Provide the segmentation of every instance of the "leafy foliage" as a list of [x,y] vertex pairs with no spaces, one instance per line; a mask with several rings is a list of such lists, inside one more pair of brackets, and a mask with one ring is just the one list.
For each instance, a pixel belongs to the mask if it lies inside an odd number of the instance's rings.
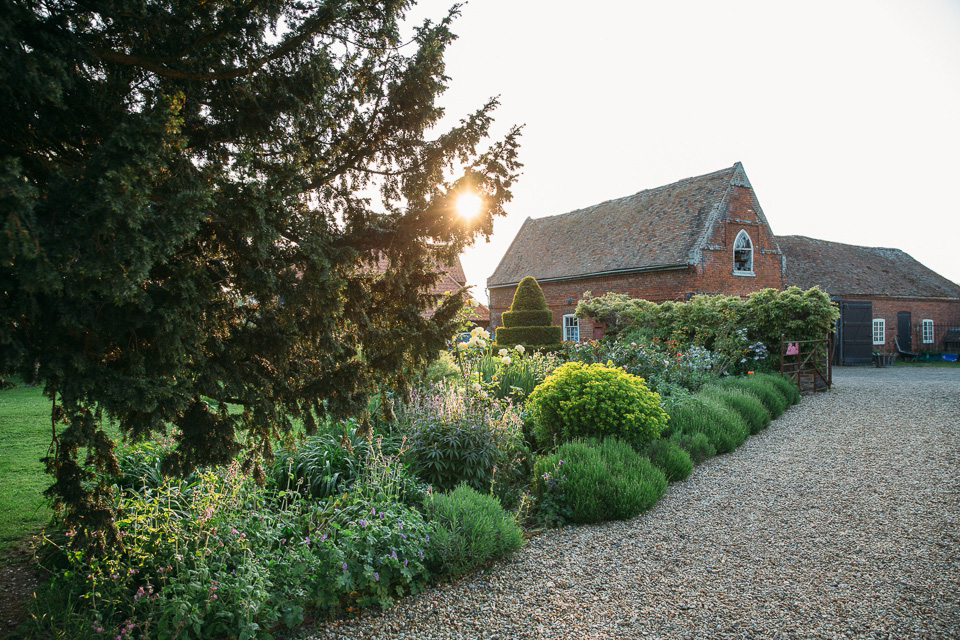
[[[519,171],[516,128],[484,151],[494,99],[447,131],[433,131],[443,112],[435,98],[446,89],[443,58],[455,13],[417,28],[411,45],[400,47],[406,0],[299,2],[270,0],[252,7],[224,1],[83,5],[55,0],[7,5],[0,37],[0,76],[18,91],[0,95],[0,202],[0,376],[35,372],[53,406],[52,417],[57,429],[47,466],[56,479],[48,494],[67,508],[80,536],[112,526],[108,481],[95,471],[119,471],[104,421],[116,419],[123,433],[144,440],[174,424],[179,440],[165,462],[171,471],[228,462],[242,450],[247,471],[263,480],[259,459],[272,457],[272,438],[302,420],[308,429],[328,415],[337,419],[359,413],[381,382],[400,389],[445,344],[465,293],[446,297],[433,315],[424,312],[440,300],[427,294],[445,265],[478,235],[489,236]],[[468,222],[456,216],[454,201],[467,188],[483,197],[483,212]]]
[[780,374],[757,373],[753,377],[760,380],[767,381],[778,389],[788,402],[788,406],[798,403],[801,398],[800,392],[797,385]]
[[453,389],[438,389],[436,393],[415,392],[398,413],[398,421],[407,437],[408,447],[406,458],[417,475],[439,491],[451,490],[462,482],[478,490],[488,490],[493,480],[495,468],[499,466],[501,471],[508,472],[512,464],[519,463],[516,455],[522,447],[522,420],[517,410],[508,402],[502,403],[473,394],[465,395]]
[[619,336],[612,340],[568,345],[567,352],[569,359],[586,363],[609,362],[629,373],[642,377],[650,388],[662,395],[669,395],[679,387],[688,391],[695,391],[718,376],[715,370],[718,360],[713,354],[702,347],[694,346],[679,351],[672,343],[664,344],[657,341],[645,341],[638,336],[636,342],[629,336]]
[[827,294],[817,287],[804,291],[793,286],[782,291],[766,289],[753,293],[745,300],[735,296],[695,296],[687,302],[666,302],[659,305],[640,300],[632,300],[622,294],[609,294],[596,298],[585,295],[578,305],[577,316],[606,323],[610,335],[630,333],[630,342],[657,340],[663,343],[673,341],[681,349],[694,345],[701,346],[728,360],[730,370],[742,359],[754,357],[743,352],[743,347],[763,343],[766,352],[775,352],[779,346],[782,333],[792,340],[819,339],[832,331],[839,313]]
[[659,394],[649,390],[642,379],[618,369],[599,364],[584,365],[578,362],[569,362],[555,369],[531,394],[527,406],[535,418],[537,442],[541,447],[582,437],[597,437],[616,436],[638,447],[657,437],[666,424],[666,414],[661,407]]
[[633,517],[655,504],[666,488],[667,482],[663,472],[653,466],[648,459],[640,455],[627,443],[614,438],[606,438],[602,442],[578,440],[561,445],[556,452],[538,459],[534,467],[536,492],[543,508],[546,506],[554,511],[546,515],[547,519],[564,520],[576,523],[591,523],[606,520],[620,520]]
[[[270,629],[281,625],[291,627],[302,621],[308,609],[322,613],[355,605],[390,605],[397,596],[422,589],[430,575],[426,564],[432,553],[431,528],[411,502],[424,502],[415,482],[395,456],[386,456],[374,445],[349,494],[324,503],[298,492],[260,488],[237,466],[197,472],[197,480],[189,485],[169,476],[156,486],[117,492],[115,507],[124,547],[110,546],[97,553],[86,553],[72,543],[77,531],[70,529],[48,537],[52,553],[44,554],[52,579],[38,595],[35,623],[38,637],[68,638],[141,637],[219,638],[223,637],[266,638]],[[145,460],[150,452],[136,453]]]
[[702,390],[701,396],[713,399],[726,405],[737,412],[746,422],[750,430],[750,434],[755,434],[768,426],[771,420],[771,414],[757,396],[747,390],[731,387],[708,387]]
[[711,445],[715,448],[717,453],[729,453],[743,443],[749,434],[749,427],[740,415],[725,405],[701,394],[696,394],[670,407],[668,437],[676,433],[691,435],[699,433],[705,435]]
[[427,516],[434,527],[434,560],[441,575],[458,576],[468,572],[488,561],[508,554],[520,548],[524,541],[523,533],[513,516],[505,511],[497,498],[488,494],[482,494],[465,485],[460,485],[448,493],[435,494],[426,505]]
[[369,440],[359,433],[355,423],[348,427],[346,433],[340,437],[327,433],[311,436],[294,451],[281,451],[271,468],[271,484],[278,489],[299,491],[314,498],[323,499],[343,493],[349,489],[358,476],[371,448]]
[[683,480],[689,476],[693,469],[693,464],[690,454],[673,441],[661,439],[651,442],[645,450],[644,453],[656,467],[663,472],[668,482]]
[[742,389],[755,395],[764,405],[773,419],[778,418],[787,408],[788,402],[777,386],[768,379],[761,379],[753,376],[725,378],[717,383],[723,388],[732,387]]
[[672,433],[669,437],[669,441],[675,443],[682,449],[688,453],[693,463],[697,465],[717,454],[716,448],[710,441],[706,434],[701,432],[688,432],[677,430]]

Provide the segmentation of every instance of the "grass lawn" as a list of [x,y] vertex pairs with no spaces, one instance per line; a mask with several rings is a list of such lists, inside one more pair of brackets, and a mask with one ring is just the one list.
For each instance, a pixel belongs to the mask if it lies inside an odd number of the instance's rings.
[[17,387],[0,391],[0,496],[0,558],[8,556],[8,552],[29,536],[38,532],[51,516],[51,508],[42,493],[51,483],[40,460],[45,454],[51,442],[50,414],[51,404],[39,388]]

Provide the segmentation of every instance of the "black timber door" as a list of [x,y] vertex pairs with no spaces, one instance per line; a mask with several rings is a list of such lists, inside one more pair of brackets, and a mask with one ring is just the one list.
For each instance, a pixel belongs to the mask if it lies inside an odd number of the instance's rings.
[[898,318],[897,338],[900,348],[906,351],[912,351],[911,312],[898,312],[897,320]]
[[845,301],[842,306],[842,357],[844,365],[857,364],[868,364],[872,362],[872,301]]

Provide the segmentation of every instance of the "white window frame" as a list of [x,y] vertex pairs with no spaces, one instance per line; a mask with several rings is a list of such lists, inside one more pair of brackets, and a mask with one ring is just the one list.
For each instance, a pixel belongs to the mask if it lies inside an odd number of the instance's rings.
[[[567,314],[562,316],[563,338],[564,341],[579,342],[579,319],[573,314]],[[574,338],[570,335],[575,332]]]
[[873,345],[886,345],[885,318],[874,318],[872,326],[872,337]]
[[922,344],[932,344],[935,342],[934,333],[934,323],[932,319],[922,319]]
[[[741,229],[735,239],[733,246],[733,274],[740,276],[755,276],[754,265],[754,259],[755,255],[753,242],[749,235],[745,230]],[[746,269],[737,269],[737,252],[745,251],[749,252],[749,258]],[[745,241],[746,246],[741,246],[742,240]]]

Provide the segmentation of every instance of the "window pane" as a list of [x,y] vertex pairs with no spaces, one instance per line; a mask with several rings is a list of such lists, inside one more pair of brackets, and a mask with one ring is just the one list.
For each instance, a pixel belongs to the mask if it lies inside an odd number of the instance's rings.
[[885,344],[885,319],[873,319],[873,345],[881,345]]
[[563,316],[563,339],[567,341],[579,342],[579,320],[572,314]]

